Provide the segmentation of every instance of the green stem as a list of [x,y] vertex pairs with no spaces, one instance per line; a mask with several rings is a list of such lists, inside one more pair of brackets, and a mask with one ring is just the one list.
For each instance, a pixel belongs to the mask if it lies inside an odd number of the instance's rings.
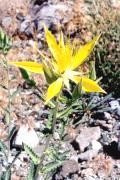
[[42,164],[44,160],[46,154],[45,153],[49,146],[51,138],[53,137],[55,131],[55,127],[57,119],[57,114],[59,102],[58,100],[59,98],[59,94],[57,97],[55,106],[53,115],[53,119],[52,124],[51,131],[48,137],[47,138],[43,152],[42,156],[40,158],[40,162],[37,168],[35,179],[37,179],[38,174],[41,168],[42,168]]
[[[6,110],[6,119],[5,119],[8,126],[8,136],[10,133],[10,116],[11,112],[10,114],[11,107],[11,103],[10,96],[11,96],[10,91],[10,86],[9,71],[9,67],[6,56],[4,54],[4,60],[7,74],[7,90],[8,98],[8,102]],[[8,141],[8,157],[9,159],[10,149],[10,141]]]

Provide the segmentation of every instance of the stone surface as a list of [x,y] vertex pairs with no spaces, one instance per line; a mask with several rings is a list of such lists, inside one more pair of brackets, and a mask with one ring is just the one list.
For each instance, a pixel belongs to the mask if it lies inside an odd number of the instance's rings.
[[69,160],[65,162],[62,167],[61,173],[60,173],[62,177],[64,177],[68,176],[68,175],[76,172],[79,171],[79,167],[77,162],[73,160]]
[[92,160],[92,158],[94,158],[98,153],[98,151],[94,150],[90,150],[86,151],[82,153],[81,152],[79,156],[78,154],[78,159],[84,161]]
[[93,127],[89,128],[83,128],[78,136],[77,135],[76,141],[78,144],[81,152],[83,152],[86,147],[88,147],[91,142],[91,141],[96,140],[98,140],[100,138],[101,134],[101,132],[100,127]]
[[92,148],[92,149],[98,152],[101,148],[102,150],[102,146],[101,143],[97,142],[99,141],[94,140],[91,142]]
[[34,129],[31,128],[29,129],[28,125],[22,125],[18,131],[17,136],[16,134],[15,145],[18,146],[22,146],[23,142],[24,143],[33,148],[37,146],[39,142],[39,139]]
[[111,107],[113,111],[114,110],[120,107],[119,101],[115,100],[114,100],[110,102],[109,103]]

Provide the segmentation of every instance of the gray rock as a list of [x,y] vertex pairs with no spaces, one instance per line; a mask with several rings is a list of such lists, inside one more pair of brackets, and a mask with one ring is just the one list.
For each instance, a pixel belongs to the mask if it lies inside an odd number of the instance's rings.
[[26,34],[28,36],[32,36],[34,32],[34,25],[33,24],[30,16],[26,16],[24,21],[20,24],[19,32],[22,33]]
[[118,107],[116,112],[119,117],[120,115],[120,107]]
[[70,174],[75,173],[78,171],[79,171],[79,167],[77,162],[73,160],[68,160],[66,161],[65,161],[62,167],[60,174],[62,177],[66,177]]
[[110,105],[112,110],[114,110],[118,108],[120,108],[120,106],[119,101],[115,100],[111,100],[113,101],[109,102]]
[[80,134],[77,136],[76,141],[78,144],[81,152],[83,152],[86,147],[88,147],[91,142],[91,141],[96,140],[98,140],[99,139],[101,135],[101,131],[99,127],[93,127],[89,128],[83,128]]
[[4,17],[2,21],[2,24],[5,29],[9,28],[9,27],[12,23],[12,18],[8,16],[9,17]]
[[66,5],[62,3],[57,3],[56,5],[54,4],[45,4],[47,3],[43,4],[42,6],[37,6],[39,5],[34,6],[31,10],[31,15],[33,22],[34,22],[38,32],[41,32],[43,28],[43,22],[45,23],[48,28],[55,26],[53,25],[58,26],[56,25],[61,24],[61,21],[67,16],[67,20],[67,22],[70,18],[71,17],[66,15],[68,15],[68,13],[66,13],[70,8]]

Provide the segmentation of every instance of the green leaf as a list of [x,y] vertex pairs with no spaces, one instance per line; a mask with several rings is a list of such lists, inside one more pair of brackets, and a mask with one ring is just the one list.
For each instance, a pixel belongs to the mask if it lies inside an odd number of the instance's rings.
[[32,161],[30,167],[27,177],[27,180],[34,180],[35,178],[36,167],[34,163]]
[[3,51],[4,54],[8,54],[7,53],[11,47],[12,45],[11,41],[10,40],[4,31],[0,28],[0,50]]
[[43,64],[43,69],[46,80],[50,85],[53,81],[54,82],[57,78],[57,75],[53,72],[52,68],[48,67],[46,63],[44,61]]
[[59,167],[65,162],[63,161],[57,161],[49,163],[42,168],[41,172],[44,174],[46,174],[47,173],[55,170]]
[[40,163],[40,157],[35,153],[33,149],[28,146],[29,145],[24,144],[24,148],[26,152],[30,157],[34,164],[36,164],[36,165]]
[[96,80],[96,74],[95,65],[95,61],[90,61],[89,70],[89,78],[93,80]]
[[10,169],[8,170],[2,174],[1,179],[0,180],[11,180],[11,170]]
[[2,151],[7,158],[6,149],[7,151],[7,146],[4,144],[5,143],[0,140],[0,151]]
[[28,72],[24,69],[20,68],[20,71],[23,78],[29,86],[34,87],[36,86],[36,82],[32,79],[30,77]]
[[20,93],[22,89],[19,87],[12,93],[14,94],[10,95],[9,99],[10,97],[10,102],[14,101],[13,100],[17,95],[18,94]]
[[17,131],[17,127],[16,126],[12,126],[14,127],[10,130],[8,137],[9,142]]

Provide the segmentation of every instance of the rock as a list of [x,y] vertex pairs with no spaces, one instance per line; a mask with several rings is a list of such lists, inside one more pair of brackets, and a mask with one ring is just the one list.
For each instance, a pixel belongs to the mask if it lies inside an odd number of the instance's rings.
[[31,20],[31,18],[28,14],[28,16],[26,16],[24,21],[20,24],[19,33],[23,33],[28,36],[31,37],[33,36],[34,30],[34,26]]
[[104,112],[105,119],[107,120],[111,120],[112,118],[110,113],[106,112]]
[[94,140],[91,142],[92,148],[92,149],[98,152],[101,148],[102,150],[102,146],[101,143],[97,142],[99,141]]
[[96,156],[98,153],[98,151],[94,150],[89,150],[85,152],[80,154],[79,156],[78,154],[78,159],[84,161],[92,160],[92,158],[96,157]]
[[110,105],[112,110],[114,110],[120,108],[119,101],[115,100],[111,100],[113,101],[109,102]]
[[92,127],[90,128],[84,128],[82,129],[80,134],[77,136],[76,141],[78,144],[81,152],[83,152],[86,147],[88,147],[91,142],[91,141],[96,140],[98,140],[99,139],[101,135],[101,131],[99,127]]
[[116,113],[119,117],[120,115],[120,107],[118,107]]
[[12,23],[12,18],[8,16],[9,17],[4,17],[2,21],[2,26],[6,29],[10,28],[9,27]]
[[120,1],[118,0],[109,0],[110,2],[110,6],[117,9],[118,8],[120,8]]
[[39,142],[39,139],[34,129],[31,128],[29,129],[28,125],[22,125],[18,131],[17,136],[16,134],[15,145],[18,146],[22,146],[23,142],[24,143],[33,148],[37,146]]
[[77,173],[75,172],[79,171],[79,167],[77,162],[73,160],[69,160],[65,161],[65,162],[62,167],[60,174],[62,177],[66,177],[70,174]]
[[61,24],[61,20],[62,22],[67,15],[67,21],[70,19],[70,15],[69,17],[67,12],[70,10],[68,9],[70,9],[68,5],[62,3],[52,4],[45,3],[41,6],[35,5],[31,10],[31,16],[35,25],[36,28],[38,32],[41,32],[43,29],[43,22],[45,23],[48,28],[54,28],[54,30],[56,29],[58,24]]

